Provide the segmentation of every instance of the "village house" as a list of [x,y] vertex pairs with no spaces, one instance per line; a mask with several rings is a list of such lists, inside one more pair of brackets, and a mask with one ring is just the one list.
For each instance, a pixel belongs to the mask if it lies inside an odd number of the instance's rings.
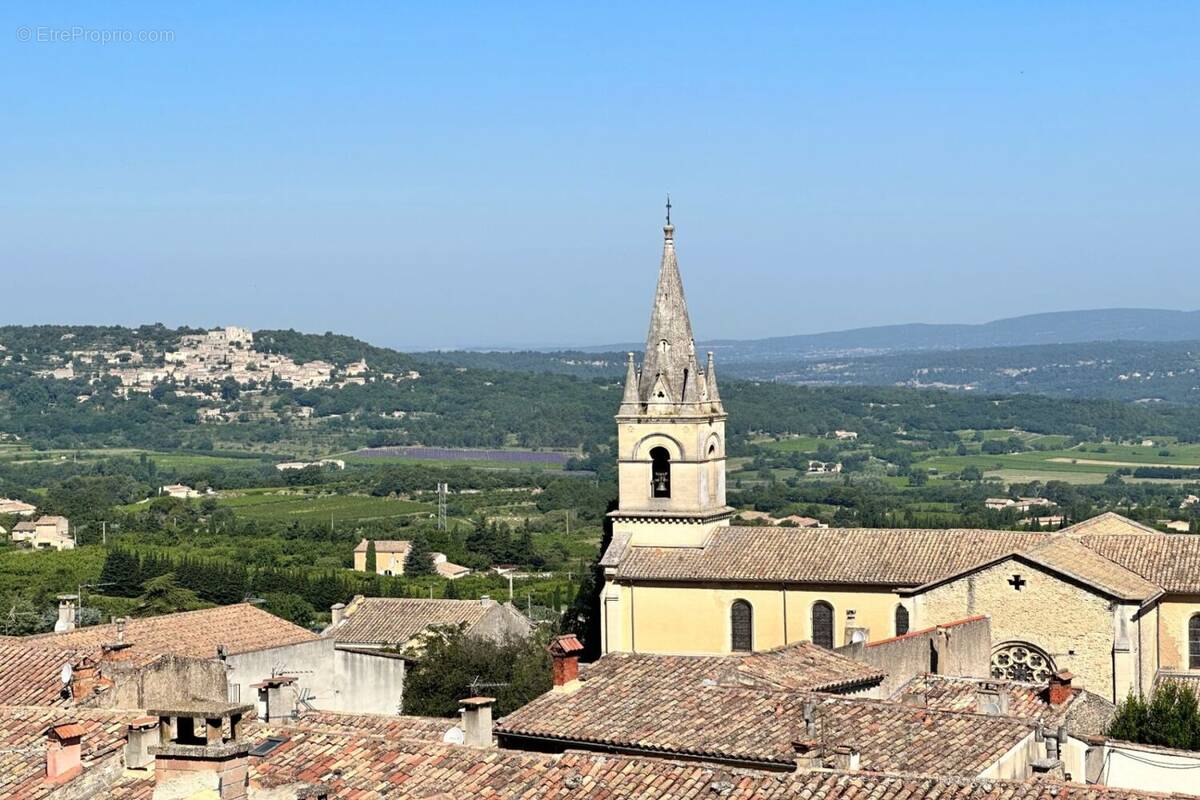
[[[407,540],[373,540],[376,560],[375,570],[377,574],[390,576],[403,575],[408,554],[411,549],[411,542]],[[354,570],[361,572],[368,572],[367,559],[370,542],[365,538],[354,548]]]
[[160,495],[181,499],[188,499],[200,497],[201,493],[195,489],[182,484],[175,484],[160,487]]
[[529,637],[533,624],[512,605],[485,598],[474,600],[365,597],[358,595],[347,605],[336,604],[332,610],[332,624],[321,633],[322,637],[337,642],[338,646],[371,649],[390,648],[400,650],[419,649],[423,638],[431,629],[446,626],[461,627],[467,636],[501,642],[513,637],[522,638]]
[[[994,678],[1042,682],[1063,669],[1075,674],[1075,684],[1111,701],[1150,690],[1159,671],[1200,670],[1200,537],[1163,533],[1110,513],[1052,533],[1029,531],[733,527],[725,495],[725,418],[711,353],[703,369],[697,359],[675,251],[673,227],[666,225],[662,259],[643,363],[628,358],[624,392],[616,415],[619,494],[612,539],[600,562],[605,572],[600,621],[604,653],[721,654],[767,650],[806,640],[827,648],[880,639],[974,615],[989,615],[994,636],[990,666]],[[1043,503],[1037,498],[1021,498],[1030,508]]]
[[31,548],[40,550],[53,549],[58,551],[74,549],[75,542],[70,533],[70,523],[65,517],[45,515],[35,521],[23,520],[14,525],[11,534],[11,541],[28,544]]
[[36,506],[19,500],[4,498],[0,498],[0,515],[12,515],[24,517],[28,517],[36,514]]

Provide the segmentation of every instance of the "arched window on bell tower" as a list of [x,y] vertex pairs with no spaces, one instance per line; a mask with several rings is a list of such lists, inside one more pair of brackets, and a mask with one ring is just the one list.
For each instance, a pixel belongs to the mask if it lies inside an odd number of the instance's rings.
[[652,480],[651,487],[651,496],[655,498],[671,498],[671,477],[670,454],[666,448],[659,446],[650,450],[650,455],[652,462],[651,476]]

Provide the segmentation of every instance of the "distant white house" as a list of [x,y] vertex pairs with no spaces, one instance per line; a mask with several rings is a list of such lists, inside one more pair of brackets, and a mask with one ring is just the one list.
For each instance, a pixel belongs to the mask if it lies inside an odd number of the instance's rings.
[[181,499],[189,499],[201,496],[201,492],[186,485],[180,484],[161,486],[159,494]]
[[432,552],[431,555],[436,571],[440,576],[451,580],[455,580],[469,575],[471,571],[469,568],[449,562],[445,554],[437,552]]
[[322,459],[314,462],[303,462],[297,461],[276,463],[275,468],[280,471],[299,470],[314,466],[321,467],[332,466],[338,469],[345,469],[345,464],[344,460],[338,459]]
[[0,515],[14,515],[24,517],[32,516],[36,511],[36,506],[14,499],[0,498]]
[[842,430],[834,430],[834,437],[839,440],[856,440],[858,437],[858,433],[854,431]]

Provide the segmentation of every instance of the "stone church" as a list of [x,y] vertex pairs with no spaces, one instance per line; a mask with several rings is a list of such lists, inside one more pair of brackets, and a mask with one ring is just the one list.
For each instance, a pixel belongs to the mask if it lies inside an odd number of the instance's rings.
[[992,673],[999,678],[1042,683],[1056,670],[1069,669],[1092,692],[1119,702],[1129,691],[1148,692],[1157,680],[1180,673],[1200,677],[1200,536],[1162,533],[1110,513],[1053,533],[990,530],[812,529],[731,526],[725,488],[725,413],[719,394],[712,353],[701,364],[695,346],[675,250],[674,229],[668,217],[659,276],[642,365],[630,353],[623,397],[618,412],[619,508],[612,513],[614,536],[601,562],[605,570],[601,615],[604,652],[711,654],[765,650],[805,639],[830,649],[857,641],[875,641],[978,614],[989,615],[993,634]]

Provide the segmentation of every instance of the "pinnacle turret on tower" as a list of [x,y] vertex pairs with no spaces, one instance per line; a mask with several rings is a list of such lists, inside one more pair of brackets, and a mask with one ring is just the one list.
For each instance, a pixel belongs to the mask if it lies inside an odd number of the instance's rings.
[[636,374],[631,361],[626,380],[626,399],[622,401],[621,414],[630,414],[629,395],[631,386],[635,386],[640,413],[661,414],[694,414],[723,413],[718,400],[714,403],[715,378],[709,379],[699,366],[696,356],[694,340],[675,249],[674,227],[670,219],[671,203],[668,195],[666,223],[663,228],[664,242],[655,296],[640,374]]

